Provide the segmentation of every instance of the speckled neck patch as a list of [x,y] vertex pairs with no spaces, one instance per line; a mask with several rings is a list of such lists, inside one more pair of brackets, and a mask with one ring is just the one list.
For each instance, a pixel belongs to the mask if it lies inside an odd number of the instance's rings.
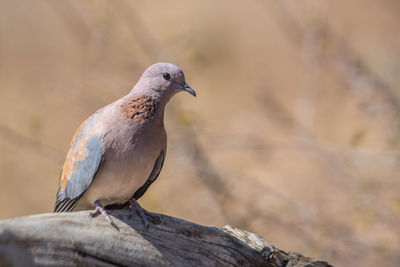
[[146,95],[137,95],[139,96],[134,96],[121,105],[122,113],[125,118],[129,121],[136,122],[145,122],[153,118],[155,114],[158,107],[158,103],[151,98],[150,96]]

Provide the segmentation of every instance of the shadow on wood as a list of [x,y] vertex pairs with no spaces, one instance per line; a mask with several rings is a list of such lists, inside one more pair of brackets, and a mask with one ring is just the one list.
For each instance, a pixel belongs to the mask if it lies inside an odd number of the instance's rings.
[[42,214],[0,221],[0,266],[30,266],[34,265],[81,266],[217,266],[331,266],[324,262],[313,260],[296,253],[287,253],[269,244],[257,235],[228,226],[221,228],[202,226],[176,218],[154,213],[149,216],[150,228],[146,231],[143,224],[138,216],[130,216],[130,210],[112,210],[113,219],[118,229],[112,227],[102,215],[94,218],[89,217],[90,212],[86,211],[70,213],[60,213]]

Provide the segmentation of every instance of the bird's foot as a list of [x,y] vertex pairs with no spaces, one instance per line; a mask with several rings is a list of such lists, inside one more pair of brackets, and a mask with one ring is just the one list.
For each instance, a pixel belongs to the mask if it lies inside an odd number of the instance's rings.
[[140,204],[139,204],[133,197],[129,199],[130,206],[132,214],[134,213],[138,214],[142,221],[145,226],[146,230],[150,229],[149,228],[149,224],[148,220],[146,216],[146,214],[150,214],[146,210],[142,208]]
[[109,215],[109,214],[104,208],[101,204],[99,200],[97,200],[94,202],[95,208],[94,212],[90,213],[89,215],[90,217],[94,217],[101,213],[106,219],[110,224],[118,229],[118,228],[113,221]]

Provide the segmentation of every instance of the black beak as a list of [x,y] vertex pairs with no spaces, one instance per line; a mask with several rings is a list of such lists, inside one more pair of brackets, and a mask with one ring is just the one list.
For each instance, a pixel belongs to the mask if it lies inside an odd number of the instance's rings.
[[187,91],[189,93],[195,97],[196,97],[196,92],[185,82],[182,83],[183,90]]

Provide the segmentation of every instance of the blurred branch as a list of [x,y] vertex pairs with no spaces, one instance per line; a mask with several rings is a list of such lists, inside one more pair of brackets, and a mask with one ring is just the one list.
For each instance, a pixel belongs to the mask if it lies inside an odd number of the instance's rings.
[[0,125],[0,137],[9,141],[20,147],[24,148],[29,148],[33,151],[37,151],[45,154],[48,158],[52,158],[58,162],[62,162],[64,156],[62,152],[50,145],[24,135],[18,132],[10,127],[6,125]]
[[[318,32],[313,30],[308,30],[303,33],[300,42],[300,54],[301,74],[294,105],[294,112],[293,116],[298,123],[294,125],[295,135],[298,136],[309,137],[314,132],[317,106],[317,94],[320,89],[321,64],[323,57],[323,46]],[[307,7],[306,11],[308,16],[312,16],[316,13],[318,13],[319,17],[322,17],[321,12],[326,10],[327,1],[311,1],[307,1]],[[295,127],[300,124],[306,127]],[[321,21],[324,18],[320,18]]]
[[46,1],[47,5],[54,10],[60,20],[64,25],[66,30],[69,34],[76,42],[81,44],[87,42],[90,35],[90,27],[89,20],[86,15],[82,13],[82,12],[75,1]]
[[[198,139],[197,132],[193,129],[193,125],[189,123],[184,125],[178,130],[179,138],[179,144],[185,151],[185,153],[190,160],[197,176],[200,180],[212,194],[219,208],[219,213],[228,221],[243,228],[251,229],[253,221],[248,216],[261,220],[268,225],[279,225],[298,236],[301,236],[304,241],[309,243],[312,238],[309,234],[302,229],[291,222],[281,218],[280,214],[269,210],[267,206],[258,204],[263,202],[262,197],[266,194],[278,196],[281,200],[283,197],[285,201],[295,205],[291,207],[297,207],[296,203],[278,193],[275,189],[266,186],[265,184],[257,183],[256,179],[248,179],[247,173],[236,173],[242,179],[248,181],[246,186],[248,187],[247,194],[242,191],[235,195],[232,186],[228,183],[228,179],[220,175],[220,171],[224,169],[222,166],[215,167],[213,162],[205,151]],[[175,120],[177,125],[180,125],[177,121],[178,115],[181,111],[178,105],[171,106],[168,113],[171,119]],[[239,212],[232,212],[232,207],[246,210],[246,214],[241,216]],[[227,136],[218,138],[218,140],[228,140]],[[214,144],[218,146],[220,142]],[[255,201],[255,196],[259,197]]]
[[[231,217],[231,213],[225,206],[227,202],[232,200],[232,197],[224,180],[220,175],[217,169],[213,165],[211,161],[198,141],[197,135],[190,124],[186,124],[179,129],[179,133],[180,146],[185,149],[185,152],[189,157],[193,167],[197,175],[206,187],[212,192],[214,197],[219,205],[223,217],[230,220],[237,225],[241,225],[236,223],[235,219]],[[176,104],[169,107],[169,118],[175,121],[176,125],[182,125],[177,121],[178,115],[181,111],[179,106]]]
[[309,129],[303,125],[303,123],[296,118],[292,116],[289,112],[285,107],[285,106],[281,104],[275,96],[270,90],[266,90],[266,88],[261,88],[258,92],[256,99],[258,105],[262,110],[262,114],[264,114],[271,120],[276,123],[281,127],[287,132],[290,132],[294,127],[297,131],[302,133],[301,136],[308,138],[312,138],[312,133],[310,133]]
[[161,50],[161,46],[156,38],[147,27],[133,7],[131,2],[120,1],[118,5],[111,5],[115,12],[116,18],[124,21],[123,25],[128,28],[129,32],[131,32],[132,36],[143,51],[146,56],[149,62],[153,62],[154,58],[160,54]]
[[363,109],[374,116],[380,117],[383,121],[392,123],[395,127],[391,127],[394,131],[399,131],[400,115],[400,104],[389,85],[382,80],[378,75],[371,70],[363,59],[339,36],[326,24],[318,23],[315,25],[310,25],[308,18],[303,15],[308,13],[295,0],[288,3],[284,1],[267,0],[263,3],[269,3],[265,7],[269,8],[273,7],[273,13],[280,23],[290,39],[296,43],[300,43],[304,36],[311,32],[315,39],[314,42],[318,42],[325,47],[323,56],[321,58],[324,64],[320,66],[329,68],[328,72],[338,78],[346,84],[350,90],[359,100]]

